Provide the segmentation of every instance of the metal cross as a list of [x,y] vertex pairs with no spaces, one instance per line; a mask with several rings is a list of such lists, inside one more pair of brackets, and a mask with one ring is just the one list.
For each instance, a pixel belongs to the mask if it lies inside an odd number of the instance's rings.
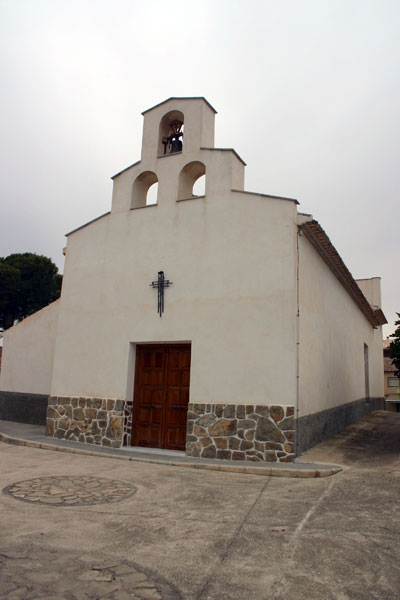
[[164,311],[164,288],[167,287],[173,283],[172,281],[165,279],[163,271],[158,271],[158,280],[151,283],[150,286],[158,289],[158,313],[161,318]]

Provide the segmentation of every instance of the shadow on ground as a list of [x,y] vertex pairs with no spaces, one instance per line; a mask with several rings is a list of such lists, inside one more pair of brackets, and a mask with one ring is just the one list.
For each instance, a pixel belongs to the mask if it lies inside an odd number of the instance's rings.
[[359,422],[346,428],[341,432],[316,446],[302,455],[302,459],[312,462],[316,460],[323,462],[332,461],[348,466],[369,467],[389,467],[400,464],[400,414],[387,411],[375,411],[364,418]]

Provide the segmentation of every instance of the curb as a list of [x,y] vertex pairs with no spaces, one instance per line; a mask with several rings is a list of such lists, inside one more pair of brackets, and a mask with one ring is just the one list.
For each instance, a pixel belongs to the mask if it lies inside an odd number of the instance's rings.
[[147,458],[130,456],[125,456],[109,453],[102,453],[89,450],[33,441],[12,437],[0,432],[0,441],[13,445],[23,446],[35,448],[90,456],[162,465],[227,472],[264,476],[268,476],[292,478],[316,478],[332,476],[343,470],[338,466],[328,466],[325,468],[308,468],[273,466],[251,466],[237,465],[221,461],[222,464],[189,462],[179,462],[171,460],[159,460],[151,458]]

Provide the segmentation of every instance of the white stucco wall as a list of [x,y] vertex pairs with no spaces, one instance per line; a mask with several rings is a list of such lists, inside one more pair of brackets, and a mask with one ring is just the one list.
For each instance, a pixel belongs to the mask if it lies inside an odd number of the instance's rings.
[[172,155],[168,155],[157,158],[155,154],[146,162],[141,161],[125,171],[114,179],[112,206],[112,212],[125,212],[130,210],[132,206],[132,189],[136,178],[145,172],[150,171],[156,173],[158,178],[158,204],[164,206],[166,201],[173,200],[174,203],[178,198],[179,176],[182,169],[190,162],[199,161],[205,165],[206,173],[206,180],[205,191],[207,196],[216,198],[232,189],[242,190],[244,182],[244,165],[231,150],[205,149],[199,150],[195,153],[191,154],[183,152]]
[[[205,198],[176,203],[176,188],[160,189],[159,205],[135,210],[117,210],[69,236],[67,250],[51,393],[55,395],[131,398],[133,382],[133,351],[130,344],[149,342],[192,342],[190,401],[197,402],[292,404],[295,396],[295,372],[296,356],[295,255],[296,207],[295,202],[224,190],[219,181],[218,193],[206,192]],[[157,313],[157,291],[148,286],[160,269],[174,284],[165,291],[165,311],[161,319]],[[160,160],[172,166],[178,157],[170,156]]]
[[[114,177],[114,183],[111,213],[70,235],[68,239],[51,393],[62,396],[114,397],[131,399],[133,389],[135,344],[153,342],[192,342],[190,401],[196,402],[292,404],[295,391],[295,259],[296,205],[293,201],[243,193],[244,163],[232,149],[213,149],[215,111],[201,98],[170,100],[144,113],[142,160]],[[170,110],[180,111],[184,119],[183,149],[179,153],[160,156],[159,123]],[[188,199],[179,196],[179,180],[182,169],[193,161],[203,163],[206,176],[205,197]],[[138,180],[140,193],[147,182],[158,180],[158,205],[138,208],[137,197],[132,204],[132,190]],[[165,291],[165,311],[161,319],[157,313],[157,291],[149,286],[161,269],[174,284]]]
[[300,318],[300,416],[312,413],[364,398],[365,394],[364,359],[364,343],[369,346],[369,391],[371,397],[383,397],[383,375],[382,332],[381,327],[374,329],[338,280],[305,236],[300,236],[299,240]]
[[44,394],[50,393],[56,330],[59,304],[59,299],[4,332],[4,339],[2,363],[0,378],[0,390],[5,391]]
[[370,304],[374,307],[382,308],[381,297],[381,277],[371,277],[373,278],[361,279],[357,279],[356,281],[358,285]]

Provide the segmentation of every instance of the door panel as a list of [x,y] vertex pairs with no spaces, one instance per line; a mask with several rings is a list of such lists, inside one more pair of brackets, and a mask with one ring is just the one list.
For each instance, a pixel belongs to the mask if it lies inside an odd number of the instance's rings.
[[138,446],[157,447],[169,449],[185,450],[187,410],[189,400],[190,368],[191,349],[189,345],[167,345],[163,346],[138,346],[137,350],[133,418],[132,444]]
[[166,399],[164,447],[170,449],[174,448],[184,450],[186,439],[186,429],[187,409],[189,397],[190,361],[190,347],[176,347],[170,349],[168,353],[168,367],[166,377]]
[[134,432],[134,444],[141,446],[160,447],[161,441],[161,433],[163,405],[163,395],[165,363],[165,355],[156,350],[142,348],[137,352],[134,414],[135,425]]

